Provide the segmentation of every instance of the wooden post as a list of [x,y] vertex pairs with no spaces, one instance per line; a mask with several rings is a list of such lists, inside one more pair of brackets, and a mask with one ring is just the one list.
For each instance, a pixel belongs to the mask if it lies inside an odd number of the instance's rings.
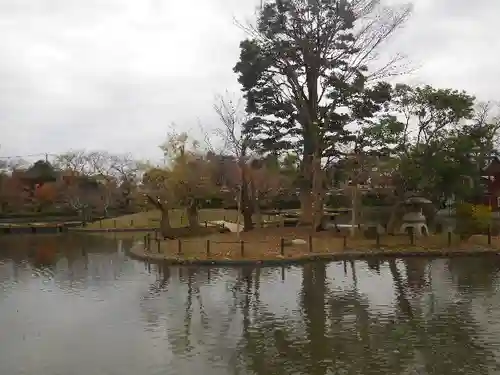
[[452,246],[451,245],[452,239],[452,235],[451,231],[448,231],[447,234],[448,247]]
[[313,248],[312,237],[313,236],[309,235],[308,242],[309,248],[309,252],[311,253],[313,252]]
[[244,255],[244,242],[242,239],[240,242],[240,250],[241,256],[243,259]]
[[99,222],[99,226],[102,230],[102,219],[100,219]]
[[149,251],[150,249],[151,237],[149,232],[147,235],[147,242],[146,240],[147,244],[147,250]]
[[159,238],[156,239],[157,243],[157,252],[160,253],[160,248],[161,242]]
[[178,239],[178,255],[181,255],[182,253],[182,244],[181,239]]
[[491,227],[489,224],[487,230],[487,235],[488,245],[491,245]]
[[116,227],[116,220],[113,220],[114,226],[115,229]]
[[130,227],[133,227],[134,225],[134,221],[132,218],[130,221]]
[[380,247],[380,235],[377,230],[376,237],[376,246],[379,247]]
[[280,241],[280,253],[283,257],[284,255],[284,238],[281,238]]
[[206,254],[207,258],[210,257],[210,241],[208,238],[206,241]]
[[343,237],[343,249],[345,250],[347,246],[347,237],[345,234]]
[[206,220],[205,222],[205,228],[209,227],[208,226],[208,224]]

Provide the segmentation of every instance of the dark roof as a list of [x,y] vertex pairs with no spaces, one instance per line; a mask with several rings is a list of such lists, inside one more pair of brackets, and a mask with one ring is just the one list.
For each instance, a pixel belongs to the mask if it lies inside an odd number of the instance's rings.
[[47,182],[56,180],[59,174],[52,166],[49,162],[40,160],[35,163],[23,173],[23,179],[30,180],[37,182]]

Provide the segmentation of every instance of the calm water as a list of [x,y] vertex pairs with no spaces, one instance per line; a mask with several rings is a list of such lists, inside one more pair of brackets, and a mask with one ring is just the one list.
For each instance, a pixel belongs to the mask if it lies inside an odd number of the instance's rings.
[[156,267],[129,259],[126,254],[127,242],[91,238],[43,237],[0,238],[0,374],[72,375],[231,374],[295,374],[299,375],[338,374],[500,374],[500,258],[422,260],[312,264],[303,267],[244,269]]

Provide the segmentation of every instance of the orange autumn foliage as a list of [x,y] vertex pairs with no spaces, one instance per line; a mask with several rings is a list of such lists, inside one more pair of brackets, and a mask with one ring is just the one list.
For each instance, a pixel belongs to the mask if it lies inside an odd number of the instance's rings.
[[43,202],[53,202],[56,200],[57,194],[57,187],[55,183],[45,183],[43,184],[37,185],[35,188],[34,194],[36,199]]

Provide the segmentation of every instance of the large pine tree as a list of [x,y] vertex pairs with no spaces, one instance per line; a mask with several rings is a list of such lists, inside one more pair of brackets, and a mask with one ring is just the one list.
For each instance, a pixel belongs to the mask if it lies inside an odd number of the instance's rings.
[[264,151],[279,152],[293,150],[300,155],[302,222],[312,224],[321,210],[325,177],[322,172],[322,161],[338,154],[338,142],[344,142],[350,137],[345,125],[371,117],[390,96],[390,86],[380,82],[379,78],[393,69],[396,60],[392,60],[381,69],[370,71],[369,66],[382,42],[388,38],[408,16],[410,8],[388,8],[380,6],[378,0],[273,0],[265,3],[260,10],[256,26],[247,28],[250,36],[240,43],[240,59],[235,68],[247,100],[248,111],[255,116],[246,125],[245,130],[259,140]]

